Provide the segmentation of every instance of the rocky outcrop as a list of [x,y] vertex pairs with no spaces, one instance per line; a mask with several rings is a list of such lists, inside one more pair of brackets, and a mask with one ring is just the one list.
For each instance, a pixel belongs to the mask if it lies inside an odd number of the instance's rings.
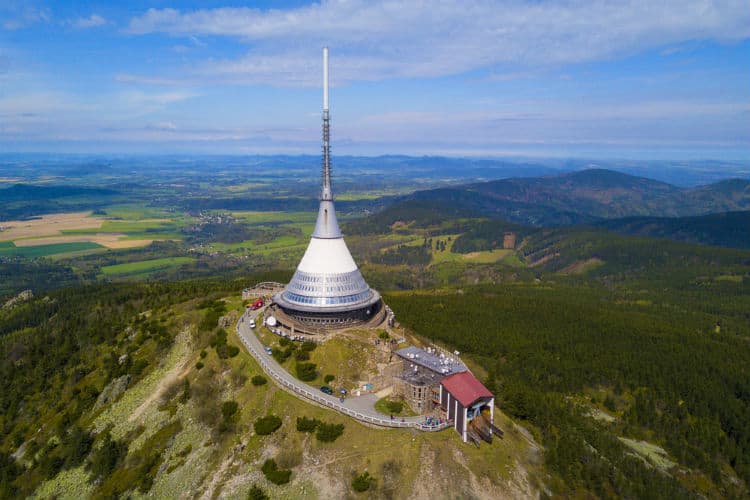
[[131,375],[126,374],[110,382],[103,390],[97,399],[94,408],[95,409],[117,400],[126,390],[131,380]]

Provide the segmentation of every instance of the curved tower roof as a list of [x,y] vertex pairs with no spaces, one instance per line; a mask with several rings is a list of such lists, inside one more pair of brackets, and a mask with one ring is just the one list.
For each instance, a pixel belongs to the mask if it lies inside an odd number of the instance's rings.
[[323,137],[322,186],[317,220],[309,245],[290,282],[281,293],[274,296],[274,301],[285,310],[306,313],[343,313],[364,309],[370,314],[370,308],[381,300],[379,294],[368,286],[361,274],[347,247],[337,221],[332,192],[329,143],[330,125],[328,102],[328,48],[323,48],[324,67],[323,78]]

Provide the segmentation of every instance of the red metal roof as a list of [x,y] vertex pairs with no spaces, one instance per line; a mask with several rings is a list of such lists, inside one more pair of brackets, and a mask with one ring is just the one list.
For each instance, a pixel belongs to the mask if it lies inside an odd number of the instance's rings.
[[481,398],[486,397],[493,397],[492,393],[477,379],[471,373],[467,371],[451,375],[445,378],[441,383],[446,390],[455,398],[460,402],[463,407],[467,407]]

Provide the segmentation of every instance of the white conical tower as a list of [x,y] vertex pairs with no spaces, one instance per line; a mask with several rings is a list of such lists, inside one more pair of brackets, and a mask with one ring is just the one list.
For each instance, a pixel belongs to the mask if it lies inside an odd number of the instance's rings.
[[330,159],[330,123],[328,103],[328,47],[323,49],[323,136],[322,185],[318,215],[310,243],[290,283],[272,299],[288,315],[298,320],[326,325],[364,321],[371,317],[380,308],[380,295],[367,285],[351,255],[341,233],[336,217],[332,193]]

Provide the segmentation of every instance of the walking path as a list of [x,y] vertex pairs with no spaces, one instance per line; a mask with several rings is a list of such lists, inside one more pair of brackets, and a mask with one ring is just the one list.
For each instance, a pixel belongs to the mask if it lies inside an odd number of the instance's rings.
[[237,333],[244,346],[276,384],[301,398],[307,399],[352,417],[363,422],[378,426],[387,427],[414,428],[424,431],[438,431],[453,425],[449,421],[437,426],[431,426],[425,425],[423,416],[390,419],[385,417],[373,408],[378,397],[374,394],[346,398],[343,403],[336,397],[325,394],[317,389],[302,382],[295,378],[270,355],[266,353],[262,344],[249,326],[250,320],[256,318],[262,310],[248,311],[237,322]]

